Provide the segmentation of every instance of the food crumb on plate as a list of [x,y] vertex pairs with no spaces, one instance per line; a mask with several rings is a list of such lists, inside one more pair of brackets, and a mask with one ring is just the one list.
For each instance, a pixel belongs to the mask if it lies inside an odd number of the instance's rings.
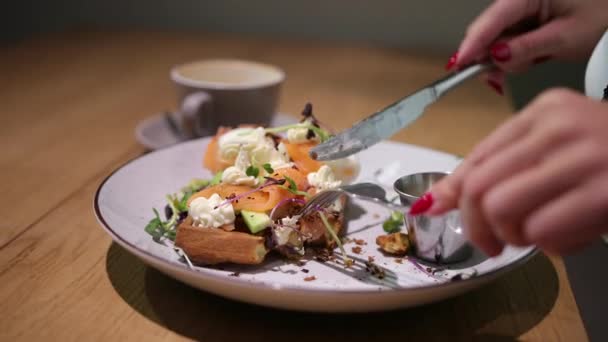
[[309,270],[304,268],[300,270],[304,273],[309,273]]
[[373,263],[375,260],[376,259],[372,256],[368,256],[368,262]]
[[383,279],[385,277],[385,273],[384,269],[383,269],[374,263],[372,262],[366,262],[366,271],[372,275],[379,279]]
[[308,281],[307,282],[316,280],[316,278],[313,274],[313,276],[311,276],[304,278],[304,281]]
[[352,247],[352,249],[351,249],[353,253],[357,254],[361,254],[362,250],[363,249],[359,246],[354,246],[356,247]]
[[394,259],[395,262],[399,264],[402,264],[403,263],[403,259],[401,258],[398,258]]
[[234,277],[238,277],[240,276],[240,272],[234,272],[228,275]]
[[375,213],[371,216],[375,219],[377,219],[381,217],[378,213]]
[[363,239],[354,239],[353,242],[354,240],[355,244],[360,245],[358,246],[367,245],[367,241],[366,243]]

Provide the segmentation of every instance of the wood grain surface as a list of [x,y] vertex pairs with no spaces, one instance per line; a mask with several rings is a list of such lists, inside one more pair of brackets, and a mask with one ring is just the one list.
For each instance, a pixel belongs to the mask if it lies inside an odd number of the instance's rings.
[[[238,303],[200,292],[158,273],[112,242],[97,223],[92,210],[93,194],[103,178],[119,165],[146,152],[134,139],[133,129],[140,120],[160,111],[177,107],[167,70],[174,64],[197,59],[221,57],[252,59],[278,65],[288,73],[280,106],[281,112],[297,114],[307,100],[313,103],[321,120],[340,129],[442,75],[445,56],[431,56],[415,51],[303,41],[275,40],[196,33],[124,32],[67,32],[40,37],[0,48],[0,147],[0,331],[0,341],[57,340],[61,341],[116,340],[143,341],[162,340],[249,341],[350,339],[354,341],[385,340],[463,341],[484,340],[586,341],[587,337],[560,258],[538,255],[524,266],[480,290],[444,302],[410,310],[364,315],[328,315],[285,312]],[[512,114],[508,97],[499,97],[480,82],[470,82],[435,105],[420,119],[393,139],[464,155],[481,139]]]

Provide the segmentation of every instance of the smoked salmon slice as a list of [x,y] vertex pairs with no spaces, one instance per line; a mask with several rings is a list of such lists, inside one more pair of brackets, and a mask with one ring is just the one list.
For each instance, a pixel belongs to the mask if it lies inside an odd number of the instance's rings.
[[301,144],[292,144],[285,140],[282,141],[286,148],[287,152],[292,160],[302,173],[307,174],[318,171],[323,164],[309,157],[309,150],[317,144],[312,142]]
[[221,159],[219,155],[219,150],[218,143],[219,137],[226,133],[226,132],[230,131],[230,128],[224,127],[220,127],[215,135],[209,143],[203,158],[203,167],[215,173],[222,171],[228,167],[231,166],[230,162]]
[[[287,198],[297,197],[290,192],[276,185],[272,185],[243,197],[231,203],[236,211],[247,210],[258,212],[266,212],[271,210],[281,201]],[[250,191],[254,188],[247,186],[226,184],[222,183],[217,185],[206,188],[192,195],[188,200],[188,204],[196,198],[201,197],[208,198],[216,192],[220,197],[225,198],[236,196]],[[276,170],[272,177],[276,179],[284,179],[286,176],[294,180],[299,190],[304,190],[308,188],[308,183],[306,177],[299,171],[290,167]]]

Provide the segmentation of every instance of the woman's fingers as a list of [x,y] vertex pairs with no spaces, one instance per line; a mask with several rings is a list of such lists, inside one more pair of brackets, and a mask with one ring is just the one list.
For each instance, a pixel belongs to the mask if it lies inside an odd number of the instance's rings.
[[596,157],[587,153],[584,145],[573,145],[545,154],[543,162],[536,166],[515,174],[494,185],[485,195],[482,201],[482,209],[495,233],[503,238],[505,242],[515,245],[527,245],[534,242],[526,239],[522,230],[522,224],[528,215],[548,201],[561,195],[584,181],[593,171],[597,162]]
[[509,146],[518,141],[528,134],[532,126],[533,120],[531,117],[522,113],[512,118],[497,128],[496,130],[483,140],[476,146],[468,157],[473,165],[478,165],[491,156],[496,154],[501,150]]
[[460,200],[458,205],[460,210],[461,218],[463,222],[465,233],[470,241],[478,247],[486,254],[491,257],[500,254],[504,246],[504,245],[495,234],[492,230],[489,224],[485,218],[481,209],[479,201],[463,195]]
[[425,210],[417,212],[410,212],[410,214],[419,214],[438,215],[458,207],[458,201],[460,196],[462,183],[465,176],[469,171],[470,167],[469,163],[466,159],[452,173],[433,185],[429,191],[425,196],[430,203]]
[[505,75],[503,71],[501,70],[495,70],[488,72],[485,77],[486,77],[486,83],[495,91],[500,95],[504,95],[504,89]]
[[521,71],[527,69],[531,65],[544,61],[551,57],[556,55],[565,45],[564,36],[568,31],[568,27],[572,27],[569,19],[556,19],[546,24],[535,30],[519,35],[507,40],[496,42],[490,49],[491,56],[496,64],[502,69],[510,72]]
[[419,212],[431,215],[438,215],[448,211],[457,207],[459,199],[462,193],[464,179],[479,165],[490,156],[497,153],[514,142],[519,140],[526,135],[530,128],[532,121],[528,116],[520,115],[508,121],[500,127],[493,133],[483,140],[454,172],[437,183],[430,189],[430,197],[432,201],[432,205],[424,212]]
[[481,199],[489,189],[495,186],[504,180],[525,170],[536,167],[543,158],[571,140],[574,134],[570,133],[567,128],[562,128],[562,124],[554,122],[538,122],[546,128],[537,128],[534,134],[518,134],[517,130],[508,130],[506,134],[502,134],[503,140],[495,140],[499,145],[500,149],[496,148],[490,151],[480,160],[467,176],[462,191],[467,195],[476,199]]
[[606,149],[608,138],[603,128],[608,121],[604,104],[590,101],[567,90],[553,90],[540,96],[515,118],[511,119],[482,142],[454,173],[435,185],[430,191],[435,201],[427,214],[439,214],[456,207],[460,209],[466,232],[471,241],[489,255],[495,255],[501,251],[504,243],[523,245],[535,244],[544,250],[554,253],[567,253],[587,244],[602,233],[608,232],[608,162]]
[[603,181],[591,182],[575,188],[562,196],[558,197],[533,213],[524,223],[524,233],[526,240],[533,241],[541,248],[551,253],[566,253],[597,238],[600,234],[608,232],[608,184],[603,180],[608,179],[608,175],[594,178]]
[[[541,1],[518,0],[498,0],[491,5],[470,25],[458,51],[458,59],[455,65],[459,67],[465,66],[482,57],[487,55],[491,45],[505,30],[527,17],[534,15],[537,11]],[[529,6],[534,3],[539,3],[538,6]]]

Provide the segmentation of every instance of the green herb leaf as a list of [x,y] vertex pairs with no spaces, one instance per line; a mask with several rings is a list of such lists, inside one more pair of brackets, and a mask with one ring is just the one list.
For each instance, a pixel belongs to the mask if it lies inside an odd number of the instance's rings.
[[288,189],[292,192],[294,192],[298,191],[297,185],[296,185],[295,181],[291,178],[287,176],[284,177],[289,184],[289,185]]
[[388,233],[392,233],[399,232],[400,230],[400,224],[397,222],[390,220],[388,220],[384,222],[382,226],[384,231]]
[[256,178],[258,177],[259,173],[259,168],[253,166],[249,166],[246,170],[246,175],[249,176]]
[[175,206],[181,214],[181,212],[187,212],[188,210],[188,208],[187,203],[189,199],[193,194],[195,192],[191,191],[185,191],[181,199],[176,203],[175,202]]
[[154,237],[159,237],[163,235],[163,229],[161,221],[157,218],[154,218],[146,225],[145,230],[146,232]]
[[263,163],[263,167],[266,172],[270,174],[274,173],[274,170],[269,163],[265,163],[264,165]]
[[155,215],[155,219],[154,217],[147,225],[146,224],[145,231],[149,234],[156,240],[160,239],[165,233],[165,228],[160,218],[158,211],[154,208],[153,211]]
[[283,185],[279,185],[279,187],[290,192],[291,193],[298,196],[303,196],[307,198],[311,196],[308,192],[296,190],[294,190]]
[[391,219],[394,221],[398,221],[399,223],[403,223],[404,218],[404,214],[402,212],[398,211],[393,211],[391,214]]
[[395,211],[393,212],[392,212],[390,216],[382,225],[385,232],[390,233],[392,233],[399,232],[404,222],[404,216],[402,212]]
[[173,241],[175,241],[176,234],[176,230],[174,229],[175,230],[171,230],[166,233],[166,237]]
[[278,186],[290,192],[295,195],[299,196],[310,197],[310,193],[303,191],[299,191],[296,184],[294,180],[287,176],[286,175],[283,179],[289,183],[289,186],[280,185]]

